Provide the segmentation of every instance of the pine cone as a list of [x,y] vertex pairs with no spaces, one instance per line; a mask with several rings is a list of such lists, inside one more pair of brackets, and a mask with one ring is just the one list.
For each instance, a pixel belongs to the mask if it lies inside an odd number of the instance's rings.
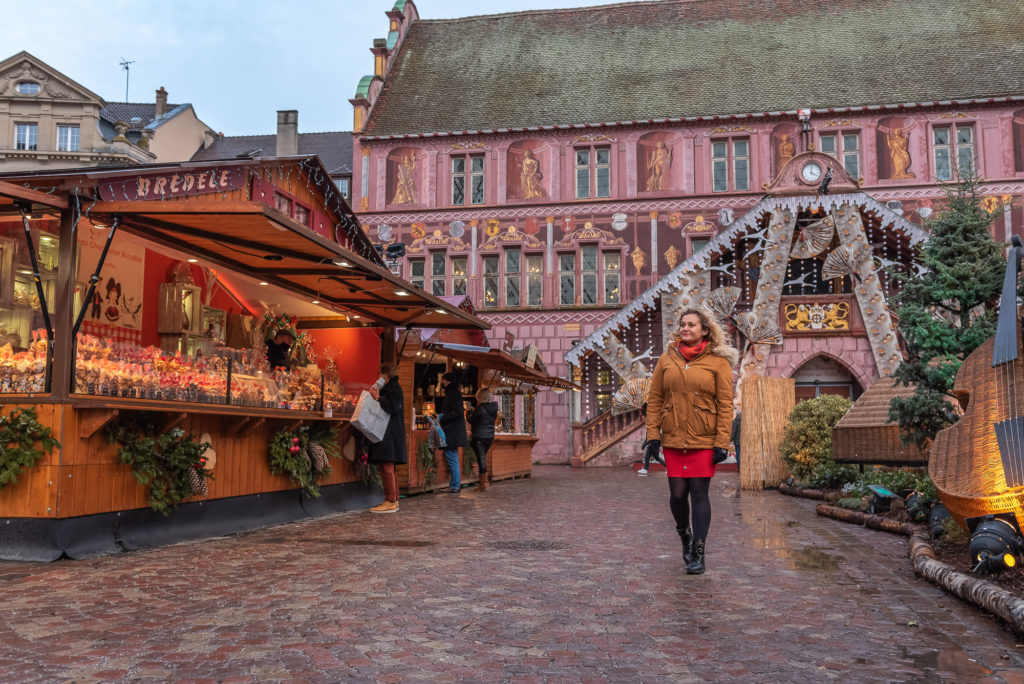
[[305,460],[307,466],[311,471],[313,468],[313,462],[310,456],[308,449],[304,447],[300,450],[300,454]]
[[324,447],[318,443],[311,443],[308,448],[311,455],[317,472],[325,472],[329,467],[328,458]]
[[188,475],[192,494],[204,497],[208,495],[208,485],[205,477],[200,474],[195,467],[189,468]]

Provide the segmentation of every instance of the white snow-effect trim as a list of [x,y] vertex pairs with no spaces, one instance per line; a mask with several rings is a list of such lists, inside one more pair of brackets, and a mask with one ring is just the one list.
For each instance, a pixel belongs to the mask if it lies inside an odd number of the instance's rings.
[[620,327],[629,327],[630,320],[648,307],[653,308],[660,304],[660,297],[662,293],[680,289],[680,279],[685,274],[694,274],[709,267],[711,257],[722,249],[730,247],[740,238],[759,229],[757,222],[765,212],[769,214],[777,208],[788,209],[795,214],[801,209],[822,208],[829,213],[844,204],[851,204],[863,210],[873,211],[880,219],[882,228],[891,227],[908,235],[912,246],[928,240],[927,232],[889,209],[883,204],[864,192],[843,194],[818,196],[770,197],[763,199],[721,233],[714,237],[705,247],[688,258],[609,319],[592,333],[563,355],[564,360],[571,365],[578,365],[585,355],[600,346],[604,339]]

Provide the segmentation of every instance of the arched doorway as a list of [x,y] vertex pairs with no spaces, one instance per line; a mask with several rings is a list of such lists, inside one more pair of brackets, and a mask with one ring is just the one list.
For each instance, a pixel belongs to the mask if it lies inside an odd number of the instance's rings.
[[826,394],[832,394],[846,397],[855,401],[863,391],[863,388],[846,366],[837,360],[827,356],[820,355],[811,358],[797,369],[791,377],[795,380],[795,397],[797,402]]

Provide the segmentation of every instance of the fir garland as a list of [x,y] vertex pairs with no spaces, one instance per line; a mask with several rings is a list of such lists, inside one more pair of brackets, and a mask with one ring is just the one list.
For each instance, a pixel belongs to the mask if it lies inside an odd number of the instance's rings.
[[[9,484],[15,484],[19,476],[25,469],[35,466],[44,454],[60,447],[59,442],[51,437],[51,429],[40,424],[35,408],[16,408],[5,416],[0,416],[0,490]],[[41,445],[41,449],[35,448],[37,442]]]
[[436,461],[434,452],[430,447],[426,439],[418,441],[416,453],[416,458],[417,470],[420,474],[423,484],[428,484],[434,481],[436,477]]
[[319,422],[312,425],[303,425],[293,431],[282,429],[274,435],[269,445],[269,464],[272,475],[287,475],[291,481],[304,489],[310,497],[320,497],[319,482],[331,473],[329,458],[340,458],[337,427],[333,423]]
[[120,462],[131,466],[134,477],[140,484],[149,488],[150,505],[152,509],[166,516],[185,500],[196,494],[205,495],[206,479],[213,479],[212,474],[204,468],[206,460],[203,455],[211,445],[207,442],[198,443],[180,427],[154,437],[159,428],[150,418],[126,419],[107,428],[108,442],[119,444],[118,455]]

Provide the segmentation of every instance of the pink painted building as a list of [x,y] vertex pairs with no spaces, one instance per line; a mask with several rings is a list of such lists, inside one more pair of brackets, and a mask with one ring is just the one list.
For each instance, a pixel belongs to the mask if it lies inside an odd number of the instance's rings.
[[[830,2],[661,1],[423,21],[411,0],[398,0],[387,13],[388,35],[373,42],[374,73],[361,80],[355,98],[352,204],[370,237],[382,247],[403,242],[407,252],[394,266],[407,279],[438,295],[468,294],[498,340],[511,331],[518,345],[536,344],[551,373],[585,379],[585,392],[538,395],[539,461],[570,461],[570,421],[586,423],[602,415],[624,376],[593,339],[613,332],[624,350],[648,366],[661,351],[662,324],[656,286],[710,267],[709,288],[739,287],[735,312],[754,311],[761,263],[755,238],[773,211],[787,205],[800,228],[844,208],[836,201],[812,206],[819,180],[806,165],[835,166],[834,196],[847,195],[874,250],[875,263],[910,263],[922,220],[942,204],[945,183],[966,167],[983,176],[999,240],[1024,224],[1024,79],[1016,59],[1024,47],[1024,6],[964,0],[940,11],[929,0],[837,0]],[[844,391],[854,395],[885,371],[872,347],[872,321],[867,320],[850,278],[823,278],[823,252],[788,266],[777,320],[785,329],[788,303],[805,331],[787,333],[763,360],[762,372],[796,378],[803,392]],[[825,306],[841,304],[848,329],[824,334],[815,326]],[[646,295],[648,311],[637,316],[636,301]]]

